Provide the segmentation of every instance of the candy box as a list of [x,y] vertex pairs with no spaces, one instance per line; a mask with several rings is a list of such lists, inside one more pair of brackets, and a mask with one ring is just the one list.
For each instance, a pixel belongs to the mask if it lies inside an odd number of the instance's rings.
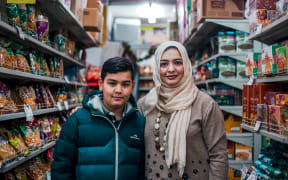
[[262,74],[265,75],[276,74],[277,72],[277,60],[276,49],[282,47],[281,45],[271,45],[273,46],[269,46],[263,49],[262,54],[261,60],[261,64]]
[[276,105],[288,106],[288,94],[276,94]]
[[252,72],[254,76],[257,76],[258,72],[258,60],[261,55],[261,53],[249,52],[246,57],[247,59],[245,71],[246,76],[248,76],[252,75]]
[[235,160],[252,160],[252,147],[250,147],[240,144],[236,143],[235,150]]
[[287,135],[287,131],[288,119],[288,107],[284,106],[274,105],[270,105],[268,106],[269,110],[269,116],[268,121],[269,125],[268,127],[268,131],[278,134],[283,135]]
[[276,49],[277,59],[277,73],[287,72],[288,64],[288,47],[286,46],[281,47]]

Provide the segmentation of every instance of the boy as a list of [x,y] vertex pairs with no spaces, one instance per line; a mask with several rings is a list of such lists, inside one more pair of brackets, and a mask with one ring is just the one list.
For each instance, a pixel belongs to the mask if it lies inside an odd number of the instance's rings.
[[100,91],[92,91],[85,95],[83,102],[83,108],[77,110],[65,123],[62,129],[60,137],[56,145],[54,155],[54,160],[51,169],[52,180],[70,180],[74,179],[87,180],[135,180],[142,179],[144,175],[144,134],[145,120],[143,116],[138,113],[135,100],[132,95],[134,84],[134,71],[132,63],[128,59],[117,57],[108,60],[103,64],[99,86]]

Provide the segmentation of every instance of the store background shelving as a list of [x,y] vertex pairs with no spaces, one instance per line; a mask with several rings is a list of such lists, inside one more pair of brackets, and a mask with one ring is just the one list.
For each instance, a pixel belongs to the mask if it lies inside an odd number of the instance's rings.
[[[234,30],[238,30],[246,32],[249,32],[249,27],[248,20],[226,19],[205,19],[194,31],[184,43],[188,51],[194,51],[201,48],[205,47],[209,41],[209,38],[215,36],[219,31]],[[229,167],[240,170],[244,167],[242,166],[250,167],[260,152],[261,146],[259,143],[262,137],[256,135],[256,136],[252,133],[246,133],[227,133],[227,139],[231,141],[251,147],[253,147],[253,160],[249,161],[229,160]],[[249,79],[233,79],[229,80],[223,79],[211,79],[203,81],[196,81],[195,83],[198,87],[207,88],[211,85],[216,84],[224,84],[239,90],[243,90],[243,84],[247,83]],[[238,60],[242,62],[246,62],[246,57],[247,53],[219,53],[208,58],[200,61],[201,60],[196,61],[197,63],[193,65],[193,69],[195,70],[202,65],[215,59],[219,57],[229,57]],[[220,109],[224,112],[240,117],[242,117],[242,106],[220,106]],[[261,43],[254,41],[253,44],[253,49],[259,52],[262,47]]]
[[[66,28],[72,35],[72,39],[76,41],[77,44],[84,48],[95,47],[100,44],[84,29],[83,25],[79,22],[71,11],[59,0],[36,0],[39,7],[45,11],[48,16],[51,29],[56,30]],[[71,57],[55,48],[42,42],[34,37],[27,34],[17,27],[9,24],[1,19],[0,22],[0,30],[1,34],[8,38],[12,39],[16,42],[27,48],[32,48],[51,56],[55,56],[63,59],[64,67],[71,66],[77,66],[81,68],[86,67],[79,59]],[[0,67],[0,79],[11,80],[18,82],[30,82],[37,83],[39,82],[53,86],[61,85],[70,88],[78,88],[87,87],[86,83],[70,81],[65,78],[48,77],[35,74],[18,71]],[[55,146],[57,140],[54,140],[33,151],[26,157],[18,157],[6,163],[1,163],[0,173],[4,173],[11,170],[16,167],[37,156]],[[69,110],[82,105],[78,103],[79,104],[70,104],[66,107],[62,104],[58,107],[51,107],[49,108],[36,110],[31,113],[35,116],[58,113],[62,111]],[[15,119],[26,118],[26,112],[15,112],[17,113],[4,114],[0,115],[0,122],[9,121],[14,121]]]

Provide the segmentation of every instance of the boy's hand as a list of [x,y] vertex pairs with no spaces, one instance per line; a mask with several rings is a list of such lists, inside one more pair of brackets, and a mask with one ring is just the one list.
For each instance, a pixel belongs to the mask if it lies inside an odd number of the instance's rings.
[[74,108],[71,110],[71,111],[69,115],[70,115],[70,116],[80,108],[82,108],[82,106],[78,106]]

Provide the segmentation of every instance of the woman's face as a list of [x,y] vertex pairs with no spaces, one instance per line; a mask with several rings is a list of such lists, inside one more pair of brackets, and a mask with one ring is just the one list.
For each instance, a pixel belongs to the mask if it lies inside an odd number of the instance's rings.
[[181,80],[182,79],[184,74],[184,70],[183,61],[181,56],[178,50],[174,48],[170,48],[163,53],[160,60],[160,73],[161,81],[165,83],[170,86],[174,86],[178,84]]

